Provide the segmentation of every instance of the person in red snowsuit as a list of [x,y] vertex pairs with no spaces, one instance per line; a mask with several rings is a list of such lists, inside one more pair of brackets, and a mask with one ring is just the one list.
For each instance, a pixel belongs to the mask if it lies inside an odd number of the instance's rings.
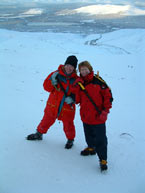
[[[94,75],[93,69],[89,62],[88,61],[84,61],[79,64],[79,66],[80,78],[79,78],[75,81],[74,86],[72,92],[76,94],[76,103],[80,103],[80,114],[84,129],[85,137],[88,147],[81,151],[81,155],[84,156],[91,155],[95,155],[97,152],[98,158],[99,156],[101,170],[107,170],[107,145],[106,126],[105,124],[109,110],[112,106],[112,100],[113,102],[112,94],[110,89],[105,82],[100,78]],[[85,89],[85,91],[79,86],[79,83],[81,83]],[[88,97],[85,92],[86,92],[87,92],[90,98],[88,98]],[[92,99],[95,104],[95,106],[91,101]]]
[[65,148],[69,149],[73,146],[73,142],[75,137],[75,128],[74,124],[75,110],[75,99],[74,94],[72,94],[70,90],[73,84],[77,77],[76,71],[77,63],[78,59],[74,56],[69,56],[65,62],[65,64],[59,66],[57,71],[53,72],[48,76],[44,82],[43,86],[46,91],[51,93],[50,94],[44,111],[44,115],[40,123],[37,128],[37,132],[33,134],[31,134],[27,136],[27,140],[42,140],[42,135],[46,133],[47,133],[48,129],[53,125],[56,120],[57,119],[62,121],[63,123],[63,129],[65,133],[67,140],[67,144],[66,142]]

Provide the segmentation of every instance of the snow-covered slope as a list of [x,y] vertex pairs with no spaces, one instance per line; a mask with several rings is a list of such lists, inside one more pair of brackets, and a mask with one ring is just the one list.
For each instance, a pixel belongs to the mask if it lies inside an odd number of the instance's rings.
[[88,14],[93,15],[106,15],[110,14],[127,15],[145,15],[145,10],[144,10],[140,8],[138,8],[132,5],[114,5],[108,4],[102,5],[104,4],[99,4],[97,5],[93,5],[85,6],[72,10],[64,10],[59,12],[58,14],[61,15],[73,14],[80,13]]
[[[1,94],[0,99],[1,112],[0,121],[1,125],[0,146],[0,193],[75,193],[93,193],[97,192],[106,193],[145,193],[145,187],[144,183],[145,173],[145,129],[145,123],[144,114],[145,104],[144,100],[145,96],[144,86],[145,82],[144,74],[145,70],[145,30],[122,30],[102,35],[96,34],[85,37],[79,35],[69,34],[37,33],[24,33],[0,30],[0,86]],[[66,141],[62,128],[62,123],[56,122],[44,137],[44,140],[40,142],[31,142],[25,140],[25,136],[30,133],[34,132],[43,115],[43,111],[49,94],[43,90],[42,84],[47,75],[58,67],[59,64],[64,63],[67,56],[72,54],[76,55],[80,61],[85,60],[90,61],[94,68],[95,73],[98,69],[101,76],[105,79],[112,89],[114,100],[113,106],[107,122],[107,133],[109,142],[108,149],[108,161],[109,169],[106,174],[101,174],[99,170],[98,160],[96,156],[90,157],[81,157],[80,152],[86,145],[85,143],[82,124],[80,120],[78,106],[75,119],[76,131],[76,138],[74,147],[70,150],[63,149]]]

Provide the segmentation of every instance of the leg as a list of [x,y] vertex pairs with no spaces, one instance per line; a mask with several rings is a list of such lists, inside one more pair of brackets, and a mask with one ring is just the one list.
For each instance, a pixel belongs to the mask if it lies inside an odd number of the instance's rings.
[[37,128],[37,132],[32,134],[28,135],[26,139],[29,140],[42,140],[44,132],[45,133],[46,133],[50,126],[55,122],[56,118],[57,117],[53,116],[53,114],[51,110],[52,109],[50,109],[46,107],[45,109],[43,118]]
[[81,151],[80,154],[83,156],[94,155],[96,154],[94,140],[94,135],[92,125],[87,124],[83,123],[84,129],[85,139],[88,146],[88,147]]
[[106,160],[107,162],[107,142],[108,144],[107,140],[106,131],[106,127],[105,123],[103,124],[95,125],[95,131],[94,129],[95,135],[95,145],[96,151],[100,160]]
[[39,125],[38,124],[37,130],[38,132],[44,134],[45,132],[46,134],[51,125],[53,125],[56,119],[57,118],[53,116],[51,110],[47,109],[45,109],[44,115]]
[[88,146],[88,147],[93,148],[94,148],[95,144],[94,143],[94,138],[92,130],[92,125],[91,125],[84,123],[83,122],[84,129],[85,139]]
[[68,149],[72,148],[75,136],[75,129],[73,121],[66,121],[68,122],[64,121],[63,122],[63,129],[65,133],[67,139],[68,139],[66,144],[65,147],[67,149]]
[[72,121],[63,121],[63,129],[65,133],[67,139],[70,140],[74,140],[75,136],[75,129],[74,122]]

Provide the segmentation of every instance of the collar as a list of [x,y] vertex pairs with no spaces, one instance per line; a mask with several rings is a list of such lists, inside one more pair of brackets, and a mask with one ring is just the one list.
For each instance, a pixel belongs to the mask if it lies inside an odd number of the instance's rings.
[[81,77],[84,81],[85,85],[86,84],[90,83],[93,79],[94,75],[94,71],[91,72],[87,75],[84,77],[81,76]]

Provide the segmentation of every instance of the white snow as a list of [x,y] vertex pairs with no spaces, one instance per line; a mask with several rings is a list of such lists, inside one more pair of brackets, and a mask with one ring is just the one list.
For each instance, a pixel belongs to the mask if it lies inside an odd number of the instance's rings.
[[127,4],[129,5],[114,5],[108,4],[102,5],[104,4],[100,4],[96,5],[93,5],[85,6],[72,10],[63,10],[57,13],[59,15],[66,15],[78,13],[83,13],[93,15],[106,15],[111,14],[128,15],[145,15],[145,10],[138,8],[134,7],[136,6],[131,5]]
[[1,14],[0,18],[3,19],[3,18],[6,19],[4,18],[12,19],[21,18],[32,17],[37,15],[41,15],[44,11],[45,10],[37,8],[35,9],[30,9],[27,11],[19,14],[15,16],[12,15],[14,14]]
[[43,13],[43,9],[29,9],[29,10],[21,14],[26,15],[38,15]]
[[[89,192],[94,193],[98,192],[103,193],[145,193],[145,187],[144,181],[145,177],[145,121],[144,117],[145,101],[145,92],[144,88],[145,82],[145,30],[138,29],[132,30],[121,30],[102,35],[96,34],[85,37],[73,34],[51,33],[31,33],[0,30],[0,88],[1,92],[0,99],[1,112],[0,121],[1,125],[0,146],[0,193],[87,193]],[[36,142],[24,140],[27,135],[34,132],[43,115],[43,112],[49,93],[44,91],[42,85],[44,80],[49,73],[57,69],[59,64],[63,64],[67,56],[72,54],[76,55],[81,63],[82,60],[88,60],[93,66],[96,73],[98,69],[101,76],[105,79],[112,89],[114,100],[107,124],[108,146],[108,163],[109,169],[107,173],[103,174],[100,173],[98,160],[97,156],[87,157],[81,157],[80,152],[86,145],[83,132],[83,127],[80,118],[78,105],[75,119],[76,133],[75,146],[70,150],[63,149],[66,141],[62,128],[62,123],[56,122],[44,137],[43,141]],[[90,44],[94,39],[94,45]]]

